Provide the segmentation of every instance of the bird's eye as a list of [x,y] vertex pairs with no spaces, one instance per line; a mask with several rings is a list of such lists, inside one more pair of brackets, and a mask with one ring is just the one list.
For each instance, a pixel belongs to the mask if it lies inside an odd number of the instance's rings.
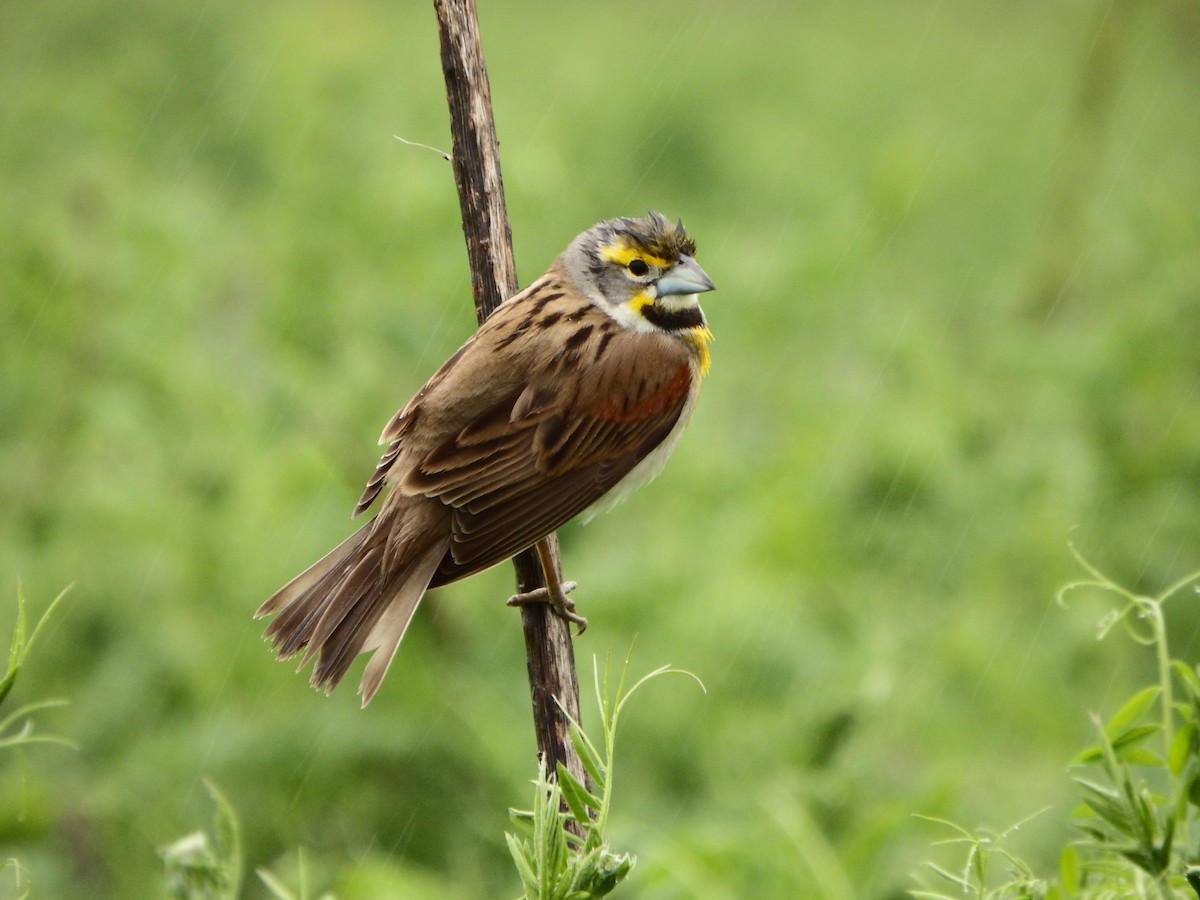
[[627,267],[631,274],[635,276],[643,276],[649,271],[649,267],[645,261],[639,258],[634,258],[629,262]]

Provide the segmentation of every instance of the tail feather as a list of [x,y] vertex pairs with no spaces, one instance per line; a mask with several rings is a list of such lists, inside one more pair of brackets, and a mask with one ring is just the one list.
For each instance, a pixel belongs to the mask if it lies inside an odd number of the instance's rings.
[[367,635],[362,649],[374,649],[373,654],[364,671],[359,688],[364,708],[368,704],[378,689],[386,673],[416,609],[446,551],[446,544],[440,544],[430,548],[423,557],[416,562],[397,594],[383,612]]
[[373,520],[366,523],[347,539],[281,588],[256,610],[254,617],[259,618],[276,613],[280,613],[266,629],[265,636],[271,640],[281,659],[290,657],[308,644],[313,630],[336,595],[335,584],[344,577],[347,564],[357,557],[372,530]]
[[315,647],[325,649],[331,635],[339,628],[355,630],[358,623],[370,613],[370,604],[363,601],[375,595],[388,595],[386,574],[383,570],[383,549],[377,540],[362,548],[357,557],[347,560],[342,577],[329,590],[329,602],[313,626],[310,638],[309,657]]
[[271,640],[280,658],[287,658],[305,649],[300,668],[315,656],[311,685],[328,693],[341,681],[359,653],[376,650],[360,685],[364,707],[377,690],[402,637],[449,544],[449,534],[442,537],[420,528],[418,521],[405,522],[406,539],[397,544],[393,524],[383,526],[376,517],[277,592],[257,609],[256,617],[277,613],[264,635]]

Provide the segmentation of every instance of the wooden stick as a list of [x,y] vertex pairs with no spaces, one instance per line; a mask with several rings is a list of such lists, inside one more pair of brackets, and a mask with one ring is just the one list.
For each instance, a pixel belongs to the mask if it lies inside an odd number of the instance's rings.
[[[481,322],[506,298],[518,290],[500,169],[499,153],[474,0],[433,0],[439,23],[442,61],[451,119],[452,157],[471,272],[477,318]],[[578,684],[569,624],[553,612],[549,603],[534,603],[521,607],[536,736],[540,757],[552,777],[559,762],[586,785],[587,775],[569,737],[569,721],[560,704],[576,721],[580,721]],[[514,558],[518,593],[528,592],[546,585],[536,549],[532,548]],[[555,534],[547,536],[543,547],[561,582],[561,566]]]

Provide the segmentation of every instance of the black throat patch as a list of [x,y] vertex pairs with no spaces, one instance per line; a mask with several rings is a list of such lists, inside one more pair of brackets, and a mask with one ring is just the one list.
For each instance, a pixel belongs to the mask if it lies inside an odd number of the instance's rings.
[[655,303],[651,303],[641,308],[640,312],[652,324],[666,331],[681,331],[706,325],[702,310],[698,307],[686,307],[678,309],[667,309]]

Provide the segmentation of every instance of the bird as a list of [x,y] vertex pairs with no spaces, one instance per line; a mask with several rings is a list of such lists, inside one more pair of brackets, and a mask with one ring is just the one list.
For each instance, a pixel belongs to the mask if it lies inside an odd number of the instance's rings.
[[[519,554],[580,514],[585,520],[610,508],[661,470],[693,411],[702,379],[709,372],[711,332],[697,297],[715,286],[695,259],[696,245],[683,226],[651,210],[646,216],[606,219],[576,236],[542,276],[500,304],[384,427],[378,443],[386,447],[353,512],[356,518],[385,493],[378,512],[346,540],[277,591],[256,610],[255,619],[274,614],[264,633],[281,660],[303,653],[298,670],[314,658],[311,686],[329,694],[361,653],[372,652],[358,688],[365,708],[377,691],[425,591],[462,579]],[[575,585],[547,577],[547,589],[512,598],[514,603],[544,600],[581,629],[587,625],[565,593]]]

